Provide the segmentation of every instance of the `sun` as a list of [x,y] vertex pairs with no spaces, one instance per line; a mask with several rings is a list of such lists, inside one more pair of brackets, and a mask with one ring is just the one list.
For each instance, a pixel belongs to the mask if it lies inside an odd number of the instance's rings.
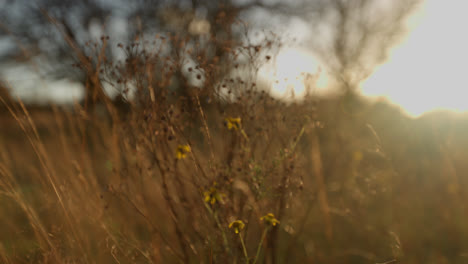
[[310,85],[312,92],[316,92],[319,90],[323,90],[327,85],[327,77],[323,74],[317,61],[310,52],[299,48],[289,48],[281,51],[275,59],[272,65],[261,68],[260,75],[263,79],[271,80],[272,84],[271,94],[275,97],[285,99],[300,99],[306,94],[307,76],[314,76],[314,83]]

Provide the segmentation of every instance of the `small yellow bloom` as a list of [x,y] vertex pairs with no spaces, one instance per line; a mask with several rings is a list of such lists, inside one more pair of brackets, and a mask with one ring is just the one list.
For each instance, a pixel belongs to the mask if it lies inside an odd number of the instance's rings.
[[244,230],[245,225],[242,220],[238,220],[231,222],[229,225],[230,230],[232,227],[234,231],[237,235],[243,228]]
[[265,222],[270,225],[275,226],[278,224],[280,224],[280,221],[276,219],[273,213],[268,213],[268,214],[260,218],[260,220]]
[[204,192],[204,201],[207,203],[211,203],[209,204],[213,205],[218,202],[218,203],[222,203],[223,201],[222,197],[225,195],[223,194],[217,190],[216,185],[216,183],[215,182],[211,188],[210,186],[210,189]]
[[241,118],[235,118],[227,117],[229,118],[225,118],[225,123],[227,127],[230,131],[232,129],[236,130],[240,129],[241,125]]
[[180,145],[177,147],[176,154],[176,158],[180,160],[186,158],[187,154],[191,152],[191,149],[189,145]]

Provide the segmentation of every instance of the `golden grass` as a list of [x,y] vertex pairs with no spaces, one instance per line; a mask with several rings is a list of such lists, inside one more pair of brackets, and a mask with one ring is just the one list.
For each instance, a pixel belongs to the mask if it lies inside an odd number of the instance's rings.
[[[385,105],[372,105],[350,96],[330,100],[307,97],[301,102],[288,104],[272,98],[254,82],[255,71],[243,79],[226,78],[226,69],[237,69],[235,52],[245,52],[250,55],[246,68],[265,57],[260,51],[272,43],[266,42],[265,46],[246,46],[223,58],[197,56],[204,75],[204,88],[195,88],[175,71],[178,61],[132,47],[127,50],[134,60],[113,64],[102,55],[96,56],[99,63],[83,62],[90,86],[100,85],[104,78],[98,73],[108,71],[116,88],[122,88],[123,106],[100,93],[72,110],[53,108],[30,111],[21,103],[3,101],[2,128],[0,135],[0,212],[2,216],[0,231],[0,257],[4,263],[385,263],[464,263],[467,230],[463,187],[467,185],[461,174],[465,171],[463,141],[459,131],[465,121],[460,120],[438,128],[405,118]],[[136,96],[126,101],[129,82],[136,82]],[[184,46],[185,40],[172,36],[170,45]],[[105,37],[101,46],[95,50],[105,50]],[[92,72],[92,64],[100,66]],[[182,89],[170,92],[175,86]]]

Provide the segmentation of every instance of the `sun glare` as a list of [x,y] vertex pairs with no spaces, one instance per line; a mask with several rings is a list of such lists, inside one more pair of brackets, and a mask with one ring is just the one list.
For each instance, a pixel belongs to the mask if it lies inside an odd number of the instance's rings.
[[[426,0],[416,14],[408,21],[409,35],[402,43],[391,51],[389,61],[379,67],[372,76],[362,83],[361,91],[363,95],[376,98],[384,98],[401,107],[408,115],[416,117],[428,112],[441,109],[456,111],[468,111],[468,80],[465,65],[468,61],[468,38],[464,32],[464,25],[468,24],[468,16],[464,15],[468,7],[468,1],[454,1]],[[260,74],[262,78],[272,81],[272,94],[276,97],[286,99],[299,99],[306,94],[305,78],[307,72],[313,76],[312,92],[321,94],[331,92],[327,87],[329,82],[325,73],[321,71],[317,61],[312,54],[304,49],[294,48],[288,48],[279,53],[275,63],[269,67],[263,68]]]
[[468,39],[464,33],[464,27],[468,22],[468,17],[464,14],[468,8],[468,1],[449,1],[427,0],[420,11],[415,17],[417,22],[405,42],[393,50],[390,60],[379,68],[368,80],[363,83],[362,91],[364,95],[376,97],[385,97],[394,103],[401,106],[408,114],[415,117],[427,112],[442,109],[457,111],[468,111],[467,91],[468,83],[466,77],[466,64],[468,60]]
[[311,92],[316,92],[323,89],[327,86],[327,78],[320,70],[318,63],[312,55],[306,51],[299,49],[290,48],[282,51],[277,56],[275,64],[270,67],[266,67],[262,69],[261,74],[262,77],[268,80],[272,80],[272,95],[276,97],[287,99],[298,99],[302,97],[306,94],[306,84],[312,80],[308,79],[307,81],[307,74],[314,77],[312,79],[314,83],[310,83]]

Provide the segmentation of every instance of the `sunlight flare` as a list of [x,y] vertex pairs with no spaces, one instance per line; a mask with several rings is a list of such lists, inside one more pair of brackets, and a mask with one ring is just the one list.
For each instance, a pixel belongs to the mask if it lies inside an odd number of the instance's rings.
[[424,113],[441,109],[456,111],[468,111],[468,106],[467,95],[468,95],[465,63],[468,59],[468,39],[462,30],[463,26],[468,23],[468,17],[464,14],[468,7],[468,2],[462,1],[447,1],[427,0],[413,20],[412,30],[407,39],[390,53],[390,60],[379,68],[368,80],[363,83],[362,91],[364,95],[375,97],[386,97],[392,102],[402,107],[410,116],[417,117]]
[[264,78],[272,81],[272,95],[279,98],[290,99],[299,99],[305,95],[307,91],[307,85],[309,85],[312,93],[323,91],[328,84],[328,80],[325,74],[323,74],[317,60],[313,57],[311,53],[301,49],[290,48],[282,51],[278,54],[273,67],[264,67],[260,73],[260,76]]

